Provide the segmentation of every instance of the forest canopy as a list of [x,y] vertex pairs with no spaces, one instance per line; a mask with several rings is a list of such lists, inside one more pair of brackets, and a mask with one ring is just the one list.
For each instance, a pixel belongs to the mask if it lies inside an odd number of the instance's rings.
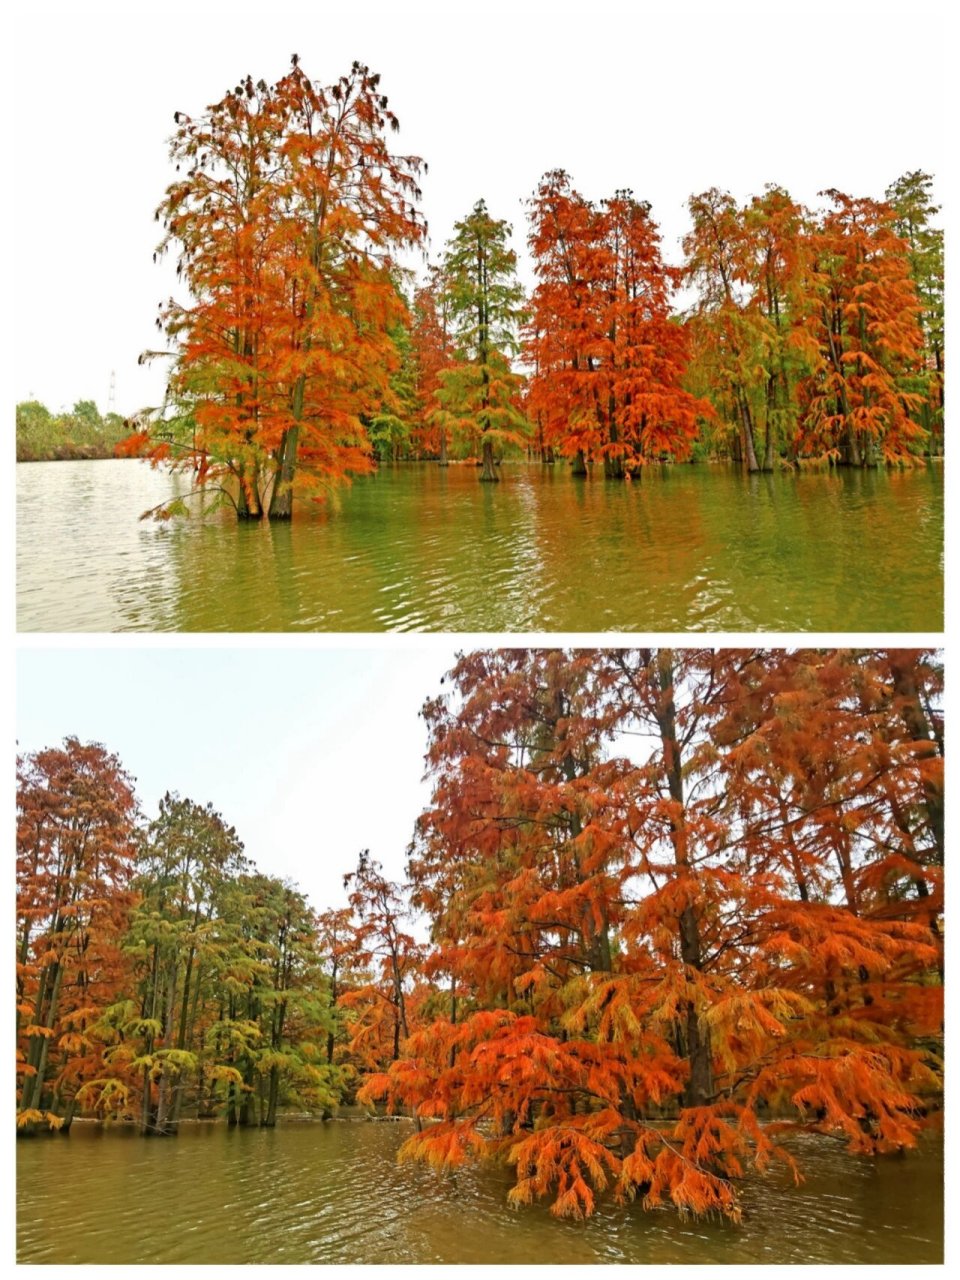
[[167,403],[128,447],[193,475],[205,506],[229,505],[241,519],[291,519],[295,497],[323,500],[330,490],[382,462],[407,459],[476,462],[482,481],[496,481],[503,458],[569,459],[575,474],[624,479],[664,460],[731,459],[750,472],[818,466],[910,465],[943,452],[943,243],[930,175],[916,170],[895,179],[882,195],[824,190],[816,207],[807,209],[775,182],[743,202],[718,187],[690,195],[682,262],[666,262],[653,208],[628,186],[583,195],[563,168],[544,173],[526,203],[526,241],[536,283],[527,297],[519,281],[513,227],[480,196],[438,256],[417,274],[407,263],[427,242],[419,188],[422,158],[393,152],[387,140],[400,128],[376,73],[359,63],[330,85],[312,81],[296,59],[276,84],[247,77],[198,117],[177,110],[170,152],[176,175],[156,211],[164,231],[158,254],[174,253],[183,294],[162,304],[157,324],[167,345],[151,354],[171,361]]

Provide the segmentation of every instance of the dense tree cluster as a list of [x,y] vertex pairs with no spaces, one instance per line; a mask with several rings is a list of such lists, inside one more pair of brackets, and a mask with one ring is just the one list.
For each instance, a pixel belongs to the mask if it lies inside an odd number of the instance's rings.
[[334,1104],[345,1085],[344,1071],[332,1061],[341,1020],[334,1006],[344,979],[323,917],[318,919],[295,887],[256,871],[236,834],[213,809],[168,793],[152,823],[142,821],[130,780],[116,758],[99,745],[71,740],[22,759],[18,773],[17,947],[18,1129],[68,1128],[75,1114],[135,1120],[144,1134],[175,1132],[181,1114],[228,1117],[232,1123],[274,1125],[279,1104],[323,1111]]
[[942,1084],[943,739],[941,667],[929,650],[481,650],[461,657],[443,696],[425,705],[433,795],[410,847],[406,885],[393,884],[366,850],[346,878],[347,905],[315,915],[295,888],[255,871],[235,834],[213,810],[168,794],[150,824],[139,819],[130,781],[113,755],[75,740],[21,760],[18,810],[18,1126],[68,1125],[75,1113],[134,1119],[145,1133],[171,1133],[185,1113],[270,1126],[284,1105],[322,1112],[346,1097],[408,1113],[417,1123],[401,1154],[443,1168],[495,1157],[515,1168],[514,1203],[548,1197],[557,1215],[589,1214],[598,1194],[738,1216],[738,1180],[779,1160],[794,1168],[787,1134],[798,1129],[835,1135],[869,1156],[909,1148],[940,1103]]
[[693,196],[682,264],[667,264],[650,206],[624,188],[596,204],[579,193],[562,169],[545,173],[528,204],[528,242],[536,284],[528,299],[520,288],[510,226],[478,200],[417,286],[401,258],[425,240],[417,183],[422,161],[390,152],[385,133],[398,127],[376,75],[358,63],[330,87],[312,82],[296,60],[275,86],[247,78],[197,119],[178,112],[171,151],[178,175],[157,211],[166,231],[159,252],[175,251],[187,299],[167,301],[158,320],[173,361],[167,408],[160,422],[129,445],[195,474],[206,501],[233,504],[240,518],[290,518],[294,495],[315,496],[384,460],[476,461],[483,480],[495,480],[502,456],[568,457],[576,474],[597,466],[608,478],[624,478],[650,462],[701,457],[733,458],[752,471],[816,462],[855,466],[900,463],[943,451],[943,252],[929,176],[917,171],[895,181],[882,200],[826,191],[820,209],[808,210],[775,184],[743,205],[718,188]]
[[929,191],[930,178],[912,173],[890,190],[888,202],[852,197],[835,190],[822,193],[829,203],[817,214],[804,209],[775,185],[740,209],[729,194],[713,189],[690,199],[693,229],[685,240],[688,276],[700,295],[691,315],[695,354],[690,376],[710,396],[734,455],[752,470],[770,469],[777,459],[827,458],[851,466],[903,461],[926,450],[937,452],[942,441],[942,345],[934,316],[943,312],[933,285],[926,311],[923,306],[924,277],[938,272],[934,262],[910,251],[910,242],[901,235],[904,208],[911,208],[933,244],[943,241],[930,225],[933,206],[916,202],[915,190]]
[[53,413],[43,404],[32,399],[16,405],[16,461],[41,461],[109,458],[115,456],[118,448],[132,433],[131,423],[113,411],[102,416],[94,401],[79,400],[70,412]]

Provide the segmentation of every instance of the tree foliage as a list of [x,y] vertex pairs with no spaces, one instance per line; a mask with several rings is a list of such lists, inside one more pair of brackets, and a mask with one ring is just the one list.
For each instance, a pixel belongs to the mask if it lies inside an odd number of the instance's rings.
[[102,417],[94,402],[89,400],[77,402],[72,411],[54,414],[43,404],[35,400],[20,402],[16,407],[16,461],[43,461],[111,458],[122,449],[133,431],[131,423],[112,411]]
[[522,380],[511,365],[519,347],[518,331],[524,317],[522,289],[516,277],[516,254],[508,245],[511,229],[507,221],[494,219],[481,198],[466,217],[455,224],[453,238],[448,242],[441,266],[442,288],[454,346],[452,361],[439,371],[436,398],[444,414],[439,423],[479,445],[482,465],[480,480],[497,482],[494,447],[499,442],[522,444],[527,426],[517,401]]
[[916,289],[921,308],[920,321],[924,344],[922,369],[916,386],[910,389],[922,396],[921,423],[931,435],[935,448],[942,448],[944,405],[944,267],[943,231],[931,221],[941,210],[933,202],[931,192],[933,177],[920,171],[913,171],[900,177],[886,192],[886,200],[894,212],[894,231],[908,247],[910,274]]
[[27,1131],[41,1124],[68,1128],[75,1114],[135,1121],[143,1135],[174,1134],[185,1111],[204,1117],[225,1116],[231,1124],[273,1126],[281,1105],[322,1112],[332,1108],[341,1092],[341,1072],[325,1047],[337,1024],[328,978],[329,941],[299,890],[250,866],[236,833],[213,809],[167,793],[150,824],[138,823],[131,781],[105,749],[68,739],[63,749],[39,752],[22,760],[18,780],[18,1126]]
[[198,118],[178,112],[170,152],[179,174],[157,211],[166,231],[159,252],[174,251],[189,297],[169,300],[157,321],[172,343],[171,399],[190,408],[197,432],[188,445],[158,439],[152,456],[196,472],[200,486],[227,494],[241,517],[290,519],[294,491],[316,496],[350,475],[371,469],[370,446],[365,423],[395,401],[390,379],[401,361],[391,336],[406,311],[394,281],[396,251],[419,243],[425,228],[417,209],[419,159],[390,153],[385,135],[399,126],[376,75],[358,63],[328,87],[310,81],[294,57],[289,73],[272,86],[248,77]]
[[101,1068],[102,1046],[90,1029],[101,1008],[113,1000],[123,977],[122,946],[126,915],[133,900],[129,887],[134,868],[136,804],[131,781],[118,760],[101,746],[67,738],[62,748],[51,748],[18,760],[17,823],[17,1053],[19,1125],[70,1123],[80,1090]]
[[[934,208],[924,203],[923,186],[904,178],[900,187],[901,213],[891,204],[827,190],[828,206],[818,213],[803,209],[781,188],[773,186],[740,209],[730,195],[715,188],[691,198],[689,205],[693,228],[684,241],[688,278],[699,294],[689,318],[694,347],[690,384],[711,396],[732,455],[751,471],[772,469],[779,458],[793,465],[810,456],[853,467],[902,462],[936,449],[937,400],[942,398],[942,334],[937,324],[937,236],[927,225]],[[912,231],[916,250],[901,233]],[[921,288],[926,287],[927,309],[922,308]]]
[[598,209],[580,196],[562,170],[546,174],[530,204],[531,228],[529,241],[538,278],[532,301],[526,353],[535,370],[530,393],[531,411],[541,426],[545,446],[577,459],[577,472],[584,471],[587,460],[596,456],[608,476],[620,478],[650,461],[666,457],[687,458],[700,416],[711,413],[708,404],[698,401],[681,385],[687,362],[686,332],[670,315],[671,296],[680,274],[662,261],[659,234],[648,207],[627,191],[618,191]]
[[402,1059],[369,1080],[360,1096],[408,1106],[429,1123],[409,1139],[403,1153],[443,1169],[485,1154],[516,1167],[515,1203],[549,1196],[558,1215],[589,1214],[600,1191],[689,1211],[739,1214],[736,1184],[748,1169],[793,1160],[778,1136],[796,1128],[840,1134],[854,1150],[873,1154],[913,1144],[939,1086],[942,761],[937,707],[940,675],[930,655],[896,653],[632,650],[480,652],[462,657],[453,674],[454,693],[427,706],[434,799],[421,822],[410,868],[415,899],[431,920],[435,969],[449,973],[458,1005],[411,1035]]
[[[528,204],[530,252],[537,285],[525,299],[507,221],[494,219],[482,197],[456,225],[440,259],[412,284],[397,258],[423,242],[418,157],[393,154],[386,136],[398,126],[376,75],[359,62],[329,86],[309,80],[295,56],[290,71],[273,85],[247,77],[196,118],[178,111],[170,151],[177,173],[156,213],[165,226],[158,254],[173,253],[187,295],[161,305],[158,323],[172,361],[166,406],[156,421],[128,437],[121,448],[192,473],[205,507],[232,504],[240,518],[290,519],[295,495],[321,499],[329,490],[383,461],[479,459],[482,480],[496,481],[499,457],[533,446],[545,462],[568,456],[577,475],[595,461],[609,478],[629,477],[651,461],[728,456],[752,472],[817,463],[845,466],[903,465],[944,450],[943,244],[930,175],[910,171],[889,186],[884,200],[825,190],[821,207],[807,210],[775,183],[742,204],[718,187],[691,196],[682,268],[667,263],[650,206],[624,187],[596,204],[581,194],[563,168],[547,171]],[[154,510],[159,517],[187,508],[179,498]]]

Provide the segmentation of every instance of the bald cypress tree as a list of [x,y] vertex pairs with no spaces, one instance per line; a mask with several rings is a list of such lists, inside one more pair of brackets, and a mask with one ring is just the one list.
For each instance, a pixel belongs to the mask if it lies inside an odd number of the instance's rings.
[[492,218],[481,198],[467,217],[456,223],[443,260],[444,289],[455,341],[455,361],[442,375],[438,399],[459,432],[479,442],[482,462],[481,481],[498,481],[493,458],[495,442],[523,443],[527,424],[516,400],[522,380],[510,363],[519,350],[518,328],[524,320],[523,291],[516,277],[516,253],[508,246],[512,228],[506,221]]

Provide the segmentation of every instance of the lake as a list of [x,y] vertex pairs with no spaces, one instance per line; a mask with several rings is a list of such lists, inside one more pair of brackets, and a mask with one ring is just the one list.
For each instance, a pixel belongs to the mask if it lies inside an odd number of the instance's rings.
[[587,1222],[557,1221],[542,1204],[516,1211],[505,1204],[510,1175],[500,1168],[471,1169],[441,1178],[420,1166],[396,1166],[396,1150],[409,1131],[409,1122],[336,1121],[285,1124],[273,1130],[231,1130],[219,1123],[184,1124],[175,1139],[141,1139],[133,1130],[76,1123],[69,1137],[41,1137],[17,1142],[17,1258],[20,1263],[567,1263],[935,1263],[943,1260],[942,1145],[931,1138],[920,1152],[872,1161],[850,1156],[832,1139],[804,1136],[791,1142],[806,1178],[798,1189],[783,1171],[744,1183],[742,1225],[714,1219],[681,1221],[673,1210],[643,1211],[638,1203],[620,1209],[606,1198]]
[[400,464],[353,483],[331,510],[300,510],[290,525],[238,525],[228,513],[161,524],[137,521],[141,512],[177,492],[186,482],[134,460],[105,460],[17,465],[17,606],[20,631],[730,631],[940,631],[943,623],[943,482],[939,463],[912,471],[812,472],[750,476],[725,465],[651,467],[633,483],[573,478],[566,466],[504,465],[501,485],[481,485],[473,467]]

